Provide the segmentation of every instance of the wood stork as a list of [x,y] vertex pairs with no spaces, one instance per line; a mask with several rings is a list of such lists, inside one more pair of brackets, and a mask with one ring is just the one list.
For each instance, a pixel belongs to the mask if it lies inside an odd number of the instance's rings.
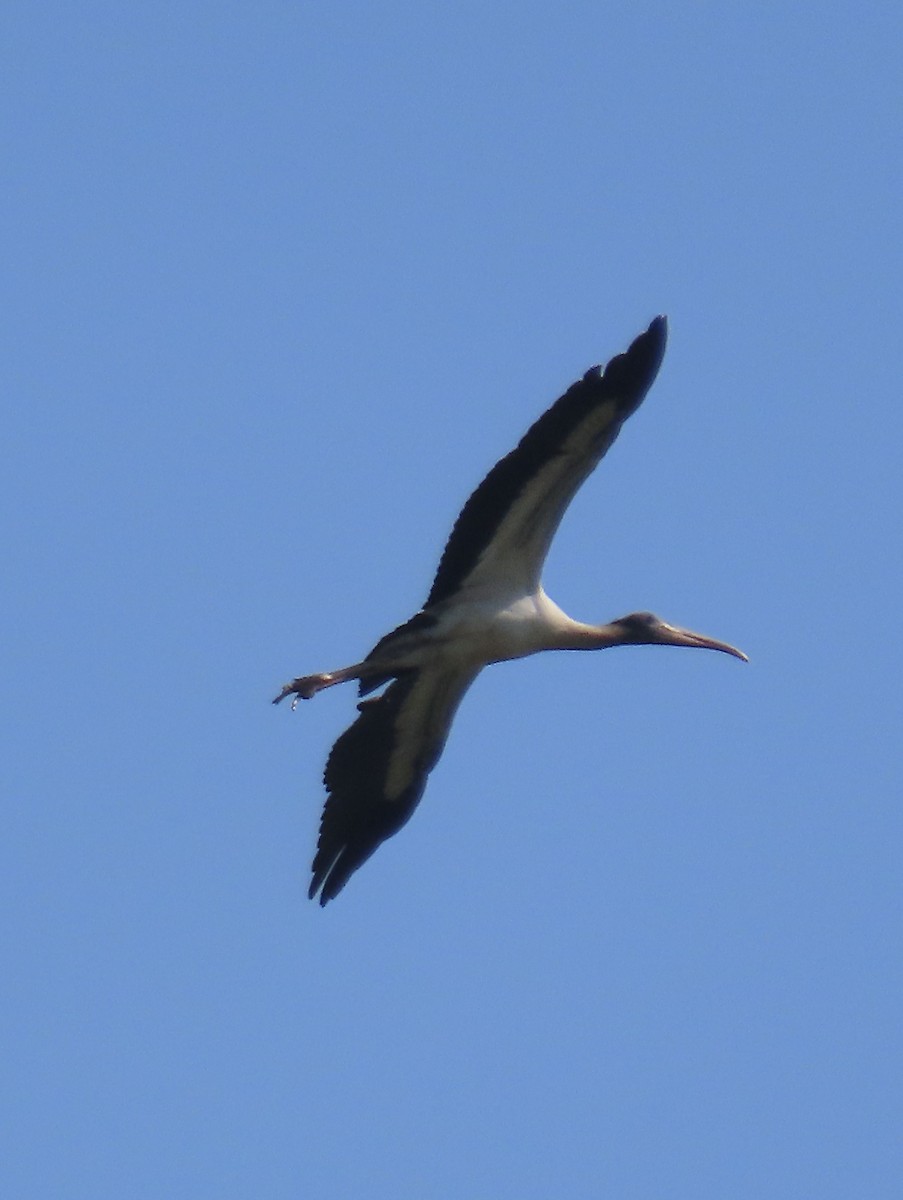
[[382,638],[362,661],[338,670],[296,678],[283,687],[274,704],[292,695],[292,705],[336,684],[357,679],[362,698],[389,683],[381,694],[358,703],[359,716],[334,744],[323,775],[328,796],[323,810],[309,893],[325,906],[385,839],[397,832],[412,814],[444,746],[458,704],[481,669],[488,664],[553,649],[590,650],[628,644],[658,644],[718,650],[747,661],[742,651],[728,644],[666,623],[649,612],[635,613],[599,626],[570,619],[543,591],[540,574],[551,542],[569,502],[617,437],[623,422],[637,409],[654,380],[663,357],[667,335],[667,319],[659,315],[627,350],[602,367],[593,367],[532,425],[515,449],[497,463],[464,505],[447,543],[425,606],[411,619]]

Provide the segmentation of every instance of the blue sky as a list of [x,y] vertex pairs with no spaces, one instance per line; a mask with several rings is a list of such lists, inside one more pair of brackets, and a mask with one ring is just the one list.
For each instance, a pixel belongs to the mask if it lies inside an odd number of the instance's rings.
[[[3,897],[4,1195],[63,1198],[368,1196],[783,1200],[897,1196],[902,1169],[900,694],[901,11],[898,5],[352,4],[8,4],[3,16],[4,443]],[[565,385],[627,345],[658,311],[671,316],[671,343],[656,387],[569,512],[548,564],[546,588],[575,617],[603,621],[642,608],[744,647],[752,661],[654,648],[543,657],[488,670],[468,695],[420,810],[323,912],[304,898],[327,750],[355,710],[343,688],[289,713],[268,703],[285,678],[353,661],[423,602],[447,531],[467,493]]]

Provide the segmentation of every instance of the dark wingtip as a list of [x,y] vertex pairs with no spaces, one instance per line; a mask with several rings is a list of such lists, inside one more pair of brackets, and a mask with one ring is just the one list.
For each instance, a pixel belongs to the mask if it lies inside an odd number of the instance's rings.
[[640,399],[645,395],[658,373],[666,350],[668,331],[667,316],[659,315],[652,320],[647,329],[635,339],[623,357],[628,362],[632,365],[636,373],[638,386],[641,390]]
[[[335,896],[344,884],[345,879],[336,887],[331,879],[329,869],[320,868],[319,872],[315,870],[308,892],[308,898],[318,903],[320,907],[324,907],[328,901]],[[331,888],[329,883],[333,884]]]
[[594,376],[601,381],[602,387],[618,399],[618,418],[623,422],[638,408],[658,374],[665,352],[667,340],[667,318],[662,314],[652,320],[647,329],[637,336],[623,353],[615,356],[604,366],[595,367],[583,377],[588,381]]
[[660,314],[651,321],[646,331],[635,340],[631,349],[639,343],[648,342],[654,354],[658,365],[660,365],[666,347],[668,335],[668,319],[666,315]]
[[359,864],[355,864],[352,868],[336,871],[336,864],[328,870],[315,873],[308,891],[308,899],[317,901],[320,907],[324,907],[331,900],[335,898],[344,887],[350,876]]
[[317,900],[321,907],[336,895],[346,881],[347,876],[343,877],[336,887],[335,869],[341,854],[330,860],[324,861],[319,850],[313,862],[311,882],[308,891],[308,900]]

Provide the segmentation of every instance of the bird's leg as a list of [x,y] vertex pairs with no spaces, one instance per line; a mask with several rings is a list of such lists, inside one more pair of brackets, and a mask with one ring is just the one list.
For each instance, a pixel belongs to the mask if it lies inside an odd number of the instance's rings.
[[291,708],[295,708],[299,699],[309,699],[323,689],[360,677],[364,664],[360,663],[328,673],[320,673],[294,679],[283,687],[279,695],[274,698],[273,703],[277,704],[290,695],[293,697]]

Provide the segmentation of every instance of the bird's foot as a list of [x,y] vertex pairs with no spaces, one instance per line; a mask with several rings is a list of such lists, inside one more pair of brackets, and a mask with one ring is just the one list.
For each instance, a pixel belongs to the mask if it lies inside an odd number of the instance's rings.
[[337,682],[332,674],[320,673],[308,676],[296,678],[284,686],[278,696],[274,698],[273,703],[277,704],[289,696],[293,697],[291,705],[293,711],[296,707],[299,699],[310,699],[319,691]]

